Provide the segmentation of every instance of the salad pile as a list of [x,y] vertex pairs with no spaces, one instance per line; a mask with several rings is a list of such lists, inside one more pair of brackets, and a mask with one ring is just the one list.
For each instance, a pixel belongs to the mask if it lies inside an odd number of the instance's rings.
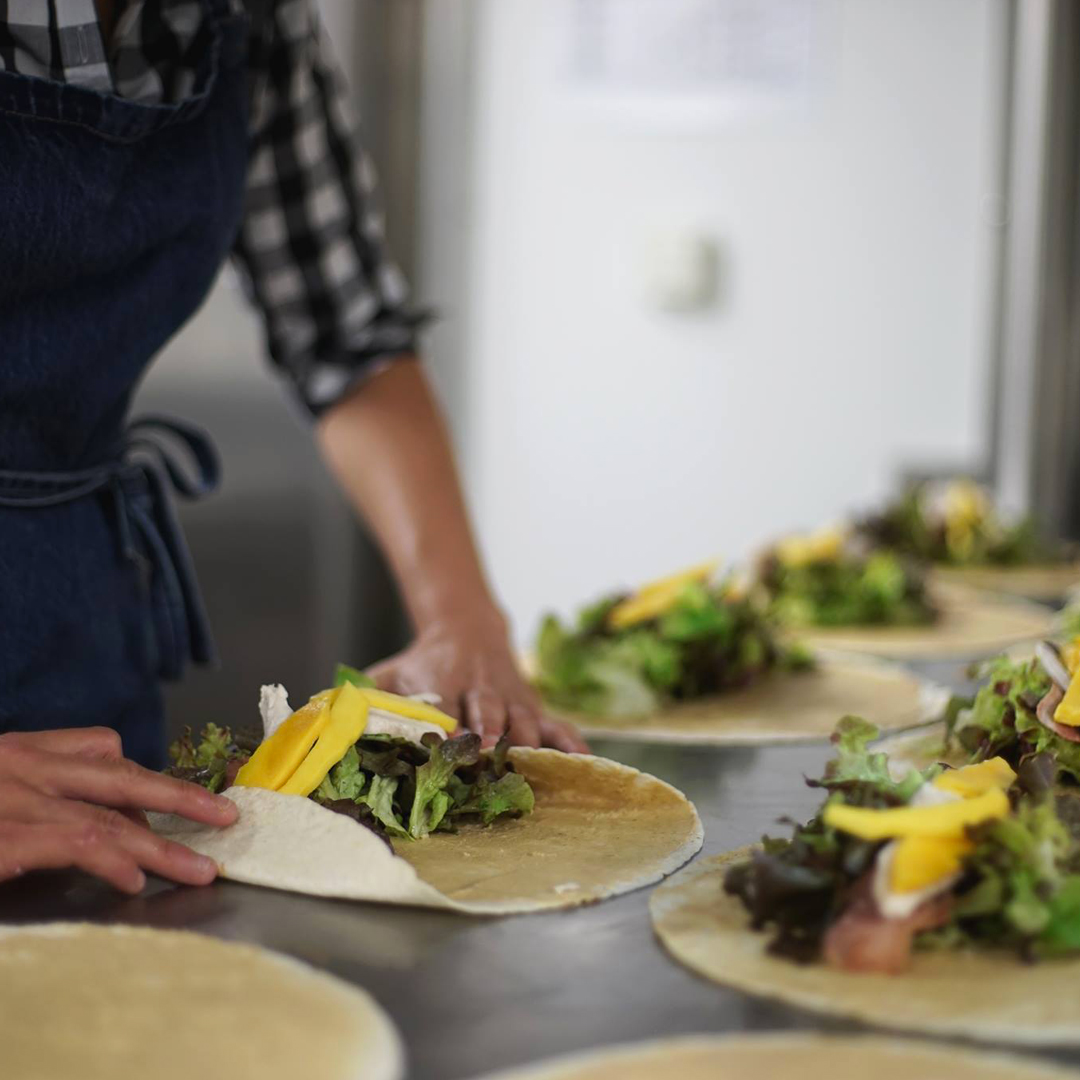
[[715,583],[712,579],[715,568],[713,563],[643,587],[635,593],[612,594],[583,609],[569,627],[552,614],[544,619],[537,642],[537,685],[546,700],[557,707],[603,716],[625,717],[649,714],[666,702],[696,698],[743,686],[777,668],[793,670],[812,666],[812,656],[800,646],[779,644],[768,616],[730,577]]
[[851,972],[901,973],[910,965],[914,949],[1008,949],[1029,962],[1080,952],[1080,815],[1075,812],[1076,795],[1057,792],[1038,776],[1015,770],[1002,756],[984,756],[980,762],[954,770],[938,764],[895,777],[884,754],[869,749],[877,729],[860,718],[842,720],[833,737],[837,752],[820,779],[807,782],[825,793],[824,803],[812,821],[794,828],[790,839],[764,839],[762,848],[728,870],[724,885],[749,911],[753,928],[770,934],[769,951],[797,962],[819,962]]
[[366,675],[341,665],[333,689],[315,695],[305,706],[289,715],[268,738],[256,745],[214,724],[207,724],[197,742],[188,731],[170,747],[171,767],[165,771],[219,792],[235,784],[261,787],[309,797],[331,811],[346,815],[384,838],[420,839],[436,831],[452,831],[462,821],[477,820],[488,826],[501,817],[526,815],[534,809],[534,794],[527,781],[512,768],[505,736],[490,754],[481,754],[481,737],[471,732],[456,734],[457,721],[429,705],[376,690]]
[[989,565],[1014,566],[1067,560],[1071,554],[1061,545],[1048,544],[1040,537],[1032,519],[1024,518],[1009,523],[996,510],[986,490],[971,480],[958,480],[947,484],[925,483],[910,486],[896,502],[860,523],[859,530],[873,544],[908,555],[935,562],[956,565]]
[[928,595],[924,573],[919,562],[892,550],[872,549],[858,536],[836,529],[826,529],[808,536],[790,536],[764,553],[758,564],[757,580],[777,621],[796,627],[871,625],[923,625],[931,623],[938,615]]

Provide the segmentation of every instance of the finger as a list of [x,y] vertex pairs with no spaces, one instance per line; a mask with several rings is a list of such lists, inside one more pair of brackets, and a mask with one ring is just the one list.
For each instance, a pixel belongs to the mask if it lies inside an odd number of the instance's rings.
[[2,742],[47,752],[71,754],[94,759],[119,760],[122,756],[122,743],[119,733],[108,727],[96,726],[92,727],[30,732],[13,732],[2,737]]
[[[140,811],[110,809],[71,799],[46,796],[28,785],[7,782],[0,786],[0,818],[25,824],[48,825],[74,829],[92,829],[124,851],[143,869],[184,884],[199,885],[207,884],[217,876],[218,867],[215,861],[157,835],[145,826],[146,818]],[[139,814],[142,824],[132,819],[131,814]]]
[[508,712],[509,717],[508,734],[511,743],[518,746],[537,747],[541,746],[540,717],[537,711],[521,704],[510,704]]
[[141,868],[182,884],[205,885],[213,881],[218,873],[218,865],[213,859],[203,856],[180,844],[166,839],[134,823],[121,812],[104,808],[72,803],[102,832],[132,857]]
[[92,826],[10,823],[0,827],[0,881],[16,878],[32,870],[76,867],[104,880],[123,892],[134,894],[140,892],[145,884],[145,876],[130,855],[114,844]]
[[128,808],[176,814],[197,822],[220,826],[232,824],[237,818],[237,807],[228,798],[211,793],[197,784],[153,772],[125,759],[118,762],[92,761],[56,754],[35,754],[28,763],[32,768],[28,781],[46,793],[115,808]]
[[484,746],[494,745],[506,728],[507,722],[506,708],[501,697],[489,689],[471,689],[462,696],[463,711],[462,720],[468,729],[480,735]]
[[541,717],[539,726],[543,745],[569,753],[591,754],[591,750],[579,731],[573,725],[545,717]]

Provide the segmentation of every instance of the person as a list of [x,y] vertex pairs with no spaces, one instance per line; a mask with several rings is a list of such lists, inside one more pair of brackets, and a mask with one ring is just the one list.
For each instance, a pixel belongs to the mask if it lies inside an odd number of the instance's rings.
[[0,342],[0,739],[0,878],[35,867],[74,863],[131,889],[146,868],[186,881],[210,871],[147,836],[141,811],[166,809],[226,825],[229,808],[140,767],[162,765],[165,738],[160,682],[214,655],[191,564],[170,505],[169,487],[195,498],[217,483],[217,456],[203,431],[164,415],[128,420],[131,396],[149,360],[202,303],[223,261],[232,256],[265,322],[269,358],[311,417],[324,458],[384,549],[415,628],[412,646],[373,669],[381,687],[403,693],[431,691],[489,746],[505,731],[515,743],[586,751],[576,731],[547,717],[516,666],[507,630],[475,550],[443,420],[416,356],[419,320],[384,245],[371,166],[345,120],[345,92],[310,0],[45,0],[0,6]]

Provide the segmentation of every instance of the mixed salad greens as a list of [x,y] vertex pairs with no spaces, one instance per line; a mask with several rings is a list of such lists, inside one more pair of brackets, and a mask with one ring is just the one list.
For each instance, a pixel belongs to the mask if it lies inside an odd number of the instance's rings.
[[[794,828],[790,839],[764,838],[762,847],[727,871],[724,890],[740,899],[750,914],[753,928],[770,933],[769,952],[800,962],[820,961],[848,971],[901,972],[910,964],[913,949],[997,948],[1011,950],[1030,961],[1080,952],[1080,797],[1048,788],[1041,775],[1014,770],[998,757],[984,757],[981,763],[954,770],[939,764],[896,777],[885,755],[869,748],[877,729],[859,718],[843,719],[833,737],[837,753],[821,778],[807,782],[825,793],[825,802],[812,821]],[[1026,683],[1019,695],[1035,689]]]
[[1009,522],[996,510],[986,489],[966,478],[946,484],[923,483],[910,486],[894,503],[859,523],[859,531],[873,544],[908,555],[934,562],[956,565],[989,565],[1012,566],[1065,561],[1073,556],[1067,546],[1050,544],[1041,538],[1031,517]]
[[713,584],[710,565],[646,586],[633,594],[613,594],[583,609],[570,627],[551,614],[544,619],[537,642],[537,685],[545,699],[556,707],[614,718],[649,714],[668,701],[692,699],[745,685],[775,668],[798,670],[813,666],[812,655],[801,646],[780,644],[761,606],[739,589],[730,577]]
[[764,591],[771,614],[781,623],[798,627],[823,627],[865,625],[926,625],[938,616],[928,594],[924,570],[917,561],[893,551],[871,549],[855,535],[830,528],[811,535],[789,537],[766,551],[758,562],[757,585]]
[[[384,838],[420,839],[436,831],[452,831],[463,820],[478,820],[488,826],[500,817],[526,815],[534,809],[534,794],[526,779],[516,772],[508,756],[509,745],[505,736],[489,755],[482,753],[480,736],[470,732],[445,736],[427,730],[416,740],[380,733],[362,732],[335,761],[329,762],[309,797],[331,811],[346,815]],[[189,729],[170,748],[170,774],[198,783],[215,792],[236,784],[238,773],[251,759],[259,744],[247,739],[234,738],[229,728],[209,723],[196,742]],[[374,687],[368,676],[339,664],[334,686]]]
[[976,665],[971,673],[985,682],[972,698],[953,698],[945,715],[945,752],[960,749],[973,764],[995,756],[1003,758],[1013,767],[1029,788],[1052,788],[1062,783],[1080,784],[1080,744],[1043,723],[1038,716],[1039,705],[1053,689],[1053,680],[1037,657],[1018,659],[1003,655]]

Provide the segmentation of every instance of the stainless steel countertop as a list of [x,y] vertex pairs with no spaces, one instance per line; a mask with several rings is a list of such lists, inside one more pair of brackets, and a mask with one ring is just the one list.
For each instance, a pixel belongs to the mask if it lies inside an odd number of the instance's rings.
[[[369,990],[393,1017],[407,1045],[411,1079],[452,1080],[584,1048],[674,1034],[797,1029],[844,1031],[865,1028],[752,998],[702,980],[667,957],[652,935],[647,907],[648,889],[584,909],[541,915],[487,919],[318,899],[224,882],[202,889],[180,889],[156,881],[138,898],[126,899],[80,874],[49,874],[0,886],[0,921],[8,923],[60,919],[81,919],[196,930],[228,939],[256,943],[295,956]],[[678,786],[695,802],[704,823],[706,856],[753,841],[785,815],[802,818],[814,810],[820,795],[802,786],[800,776],[817,774],[829,753],[825,744],[721,749],[647,746],[606,741],[594,744],[596,752],[646,770]],[[932,673],[958,684],[959,671],[945,665]],[[1044,1057],[1080,1064],[1080,1053],[1047,1053]]]

